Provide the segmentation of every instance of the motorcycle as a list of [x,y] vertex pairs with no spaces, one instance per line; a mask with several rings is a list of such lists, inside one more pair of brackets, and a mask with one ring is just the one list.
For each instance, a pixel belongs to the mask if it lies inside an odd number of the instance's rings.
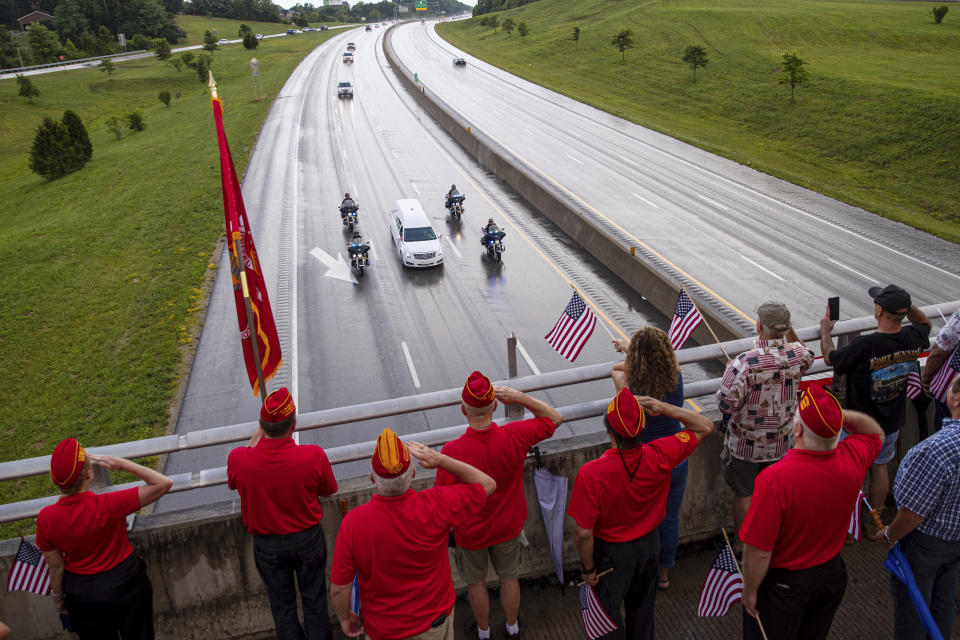
[[506,234],[500,230],[488,232],[485,227],[480,227],[483,234],[481,241],[486,250],[488,256],[498,261],[502,261],[502,254],[505,250],[503,239]]
[[369,246],[362,249],[353,250],[351,245],[348,249],[350,257],[350,267],[357,272],[360,277],[362,277],[365,269],[369,266],[369,255],[368,257]]
[[463,203],[465,196],[461,194],[458,195],[450,196],[447,201],[447,207],[450,215],[460,221],[463,213]]
[[343,225],[351,234],[355,227],[358,226],[359,222],[358,205],[352,205],[354,206],[341,207],[340,209]]

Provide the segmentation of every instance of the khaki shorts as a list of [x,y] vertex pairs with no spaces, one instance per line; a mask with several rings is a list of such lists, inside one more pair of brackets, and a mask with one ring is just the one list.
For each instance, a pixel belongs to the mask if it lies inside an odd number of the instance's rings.
[[777,461],[767,461],[755,462],[738,459],[732,455],[727,447],[723,446],[720,456],[721,465],[725,481],[737,497],[750,497],[753,493],[755,480],[760,471]]
[[494,569],[500,579],[517,579],[521,562],[523,532],[511,540],[480,550],[467,550],[457,546],[456,552],[462,579],[469,585],[483,582],[486,578],[488,567],[488,557],[492,562]]
[[437,627],[432,627],[426,631],[411,637],[407,640],[454,640],[454,634],[453,609],[446,617],[445,621]]

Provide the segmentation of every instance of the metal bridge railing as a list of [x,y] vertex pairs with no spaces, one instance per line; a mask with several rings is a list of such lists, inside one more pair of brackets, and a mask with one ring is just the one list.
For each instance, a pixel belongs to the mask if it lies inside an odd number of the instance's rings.
[[[451,389],[356,405],[299,414],[297,432],[439,408],[460,404],[461,387]],[[89,452],[127,458],[145,457],[248,440],[258,428],[258,422],[244,423],[201,430],[181,435],[173,435],[89,448]],[[609,379],[612,362],[510,379],[502,382],[522,391],[529,392]],[[175,481],[171,492],[185,491],[227,483],[226,466],[169,476]],[[49,473],[50,455],[0,463],[0,481]],[[33,517],[45,506],[59,500],[59,495],[0,505],[0,522]],[[371,455],[375,442],[369,441],[325,449],[331,465],[360,460]],[[610,398],[604,398],[558,408],[567,422],[601,416]],[[725,358],[719,344],[712,344],[680,350],[677,354],[680,365]],[[464,425],[455,426],[403,436],[430,446],[446,444],[463,433]],[[836,336],[856,334],[876,328],[876,320],[871,316],[837,322],[832,335]],[[684,398],[695,398],[714,394],[720,385],[720,378],[684,384]],[[958,300],[921,308],[936,323],[942,314],[947,316],[960,306]],[[753,347],[754,337],[722,343],[731,357]],[[797,330],[798,337],[805,342],[820,340],[820,328],[816,326]],[[811,375],[831,370],[818,360],[806,374]],[[108,492],[140,485],[139,482],[107,487]]]

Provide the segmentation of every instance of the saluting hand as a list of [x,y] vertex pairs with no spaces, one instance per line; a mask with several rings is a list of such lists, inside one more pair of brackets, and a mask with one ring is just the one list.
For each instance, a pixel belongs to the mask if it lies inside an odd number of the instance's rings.
[[527,394],[507,386],[495,386],[496,399],[506,404],[512,404],[522,402],[523,397]]
[[417,442],[408,442],[407,445],[411,453],[418,461],[424,469],[431,469],[439,466],[444,456],[443,454]]
[[648,396],[636,396],[640,405],[646,414],[653,416],[661,415],[666,410],[666,406],[663,402]]
[[91,461],[110,470],[120,469],[125,461],[124,459],[108,455],[92,454],[88,454]]

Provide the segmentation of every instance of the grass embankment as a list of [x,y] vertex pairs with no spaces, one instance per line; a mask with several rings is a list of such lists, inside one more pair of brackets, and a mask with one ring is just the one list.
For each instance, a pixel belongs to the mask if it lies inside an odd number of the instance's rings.
[[[949,14],[942,24],[934,25],[929,2],[844,2],[828,0],[705,0],[633,2],[542,0],[498,15],[501,24],[508,16],[531,27],[524,44],[518,35],[479,26],[479,18],[441,24],[440,33],[453,44],[506,70],[612,113],[774,175],[954,241],[960,241],[960,81],[955,62],[960,52],[960,17]],[[809,82],[797,88],[796,100],[791,103],[789,86],[779,86],[782,53],[794,50],[807,62]],[[686,45],[705,46],[710,64],[695,77],[681,59]],[[633,29],[634,48],[627,50],[625,64],[609,41],[623,28]],[[574,25],[582,29],[578,46],[570,39]]]
[[[177,24],[188,34],[186,38],[172,47],[179,47],[193,45],[202,45],[204,32],[210,30],[218,39],[223,38],[234,40],[238,38],[239,26],[246,23],[253,32],[268,35],[285,33],[292,25],[276,22],[265,22],[237,20],[194,15],[180,15],[176,17]],[[304,34],[309,36],[314,34]]]
[[[189,67],[180,73],[152,58],[118,63],[112,78],[97,70],[75,70],[31,77],[41,94],[31,104],[18,96],[15,80],[0,81],[0,134],[0,182],[5,213],[0,218],[0,348],[5,381],[0,386],[1,461],[48,454],[60,439],[72,435],[89,447],[163,434],[186,352],[192,348],[193,332],[206,299],[202,290],[223,225],[217,144],[208,91]],[[225,126],[237,166],[241,172],[271,103],[297,63],[328,34],[313,34],[264,40],[254,52],[230,44],[214,55],[213,71],[225,106]],[[94,149],[93,159],[81,170],[51,183],[29,171],[28,156],[34,131],[45,115],[58,119],[67,108],[77,111],[88,129]],[[55,493],[47,477],[0,483],[0,500],[4,503]],[[118,138],[105,127],[107,115],[142,108],[147,129]],[[254,103],[248,61],[254,55],[260,60],[265,99]],[[163,89],[176,96],[168,109],[157,98]],[[9,525],[0,528],[0,536],[11,536],[17,529]]]

